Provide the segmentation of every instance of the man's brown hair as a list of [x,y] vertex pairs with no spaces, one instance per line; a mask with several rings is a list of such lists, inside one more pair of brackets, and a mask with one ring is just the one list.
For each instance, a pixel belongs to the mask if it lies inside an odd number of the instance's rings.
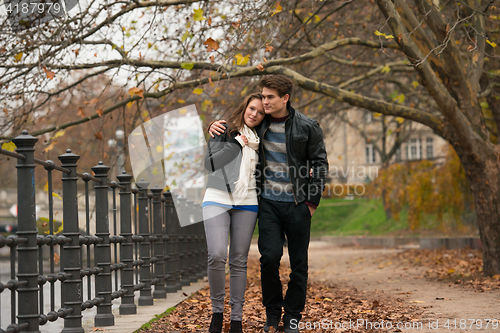
[[266,88],[273,89],[277,90],[280,98],[287,94],[291,97],[293,85],[292,81],[287,77],[283,75],[267,75],[262,78],[259,82],[259,86],[261,89],[265,87]]

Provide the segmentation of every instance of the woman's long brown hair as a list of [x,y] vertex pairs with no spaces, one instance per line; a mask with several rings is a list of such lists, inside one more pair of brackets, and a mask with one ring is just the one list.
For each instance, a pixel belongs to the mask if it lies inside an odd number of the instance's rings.
[[244,113],[248,105],[252,100],[257,99],[262,100],[263,97],[261,93],[254,93],[247,96],[239,106],[233,113],[227,122],[229,125],[228,129],[228,133],[238,132],[242,128],[244,124]]

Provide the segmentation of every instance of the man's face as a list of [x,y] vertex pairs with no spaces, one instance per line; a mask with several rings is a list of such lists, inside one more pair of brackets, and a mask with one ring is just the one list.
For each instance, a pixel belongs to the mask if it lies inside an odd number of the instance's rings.
[[286,109],[286,105],[290,96],[287,94],[280,98],[277,90],[269,88],[264,87],[262,91],[263,98],[262,101],[264,107],[265,113],[271,115],[279,113]]

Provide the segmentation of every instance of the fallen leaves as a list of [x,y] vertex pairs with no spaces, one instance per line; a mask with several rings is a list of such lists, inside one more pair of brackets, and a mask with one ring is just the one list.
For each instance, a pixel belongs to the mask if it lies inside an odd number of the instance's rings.
[[433,250],[421,249],[407,250],[403,252],[396,254],[395,257],[404,264],[411,266],[419,266],[425,269],[424,277],[428,279],[457,284],[483,292],[487,290],[491,290],[500,289],[500,275],[489,277],[484,277],[482,268],[483,266],[482,254],[481,250],[468,248],[460,249],[453,249],[453,250],[441,248]]
[[[350,287],[345,289],[331,283],[322,280],[323,275],[317,272],[310,272],[307,294],[307,299],[302,321],[304,323],[320,322],[325,319],[334,322],[347,322],[362,319],[373,322],[384,320],[407,322],[418,318],[421,310],[415,306],[409,306],[394,299],[383,298],[377,293],[366,293]],[[141,332],[207,332],[211,317],[211,310],[210,293],[208,285],[178,305],[172,313],[151,324],[151,328],[142,330]],[[266,319],[265,312],[262,302],[259,263],[257,258],[250,257],[248,263],[248,275],[243,314],[243,332],[261,332]],[[226,286],[224,326],[226,333],[229,328],[229,308],[229,275],[226,275]],[[290,271],[288,262],[282,262],[280,269],[280,274],[283,285],[283,290],[285,293]],[[283,325],[269,330],[269,332],[283,331]],[[331,329],[315,330],[310,332],[331,332]]]

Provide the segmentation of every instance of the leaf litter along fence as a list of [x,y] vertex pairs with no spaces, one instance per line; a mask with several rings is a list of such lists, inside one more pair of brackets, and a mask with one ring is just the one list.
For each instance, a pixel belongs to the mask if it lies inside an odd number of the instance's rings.
[[[0,149],[0,153],[17,159],[18,230],[16,235],[0,236],[0,247],[10,246],[10,268],[11,280],[6,283],[0,283],[0,292],[11,289],[11,322],[6,329],[0,329],[0,333],[39,332],[39,326],[64,318],[64,333],[84,332],[82,325],[82,311],[96,306],[95,326],[114,326],[114,316],[112,312],[112,299],[121,298],[119,313],[123,315],[135,314],[137,309],[134,301],[135,291],[139,291],[138,306],[153,305],[153,299],[167,298],[167,293],[173,293],[206,276],[206,244],[203,223],[194,223],[180,228],[179,217],[184,221],[201,221],[201,205],[190,202],[183,198],[175,198],[170,192],[157,188],[149,190],[146,182],[136,182],[136,188],[131,188],[131,181],[133,177],[124,173],[117,176],[118,182],[108,182],[109,167],[100,162],[92,169],[94,176],[76,171],[79,157],[69,150],[57,158],[62,162],[60,167],[50,160],[44,161],[34,158],[34,146],[38,139],[23,131],[21,135],[13,139],[16,146],[16,153]],[[45,236],[38,235],[36,224],[35,203],[35,164],[42,165],[47,172],[49,207],[49,234]],[[62,173],[63,227],[62,235],[54,235],[53,222],[52,176],[57,171]],[[83,181],[85,190],[86,235],[80,235],[78,219],[77,181]],[[93,182],[95,201],[95,235],[90,235],[89,182]],[[43,313],[45,303],[43,287],[46,283],[50,283],[50,312]],[[61,309],[55,310],[55,283],[61,283]],[[110,236],[110,230],[108,192],[111,188],[112,194],[112,220],[114,235]],[[49,250],[50,272],[44,274],[43,253],[47,246]],[[116,192],[118,188],[120,197],[119,236],[117,232],[117,213]],[[55,267],[54,251],[57,245],[61,254],[58,272]],[[83,283],[87,283],[87,295],[83,294]],[[86,264],[82,259],[86,251]]]

